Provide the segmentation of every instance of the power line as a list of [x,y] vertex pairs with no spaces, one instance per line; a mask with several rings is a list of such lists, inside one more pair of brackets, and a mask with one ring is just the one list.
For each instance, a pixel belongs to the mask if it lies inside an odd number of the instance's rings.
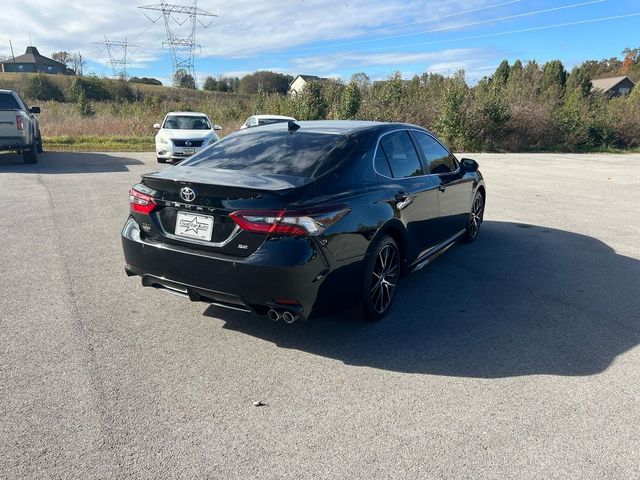
[[[190,6],[164,3],[137,7],[146,11],[159,12],[154,19],[145,13],[145,15],[150,22],[155,23],[163,19],[167,37],[162,46],[168,47],[171,52],[173,75],[174,83],[177,79],[175,74],[179,71],[184,71],[196,81],[194,62],[194,56],[195,48],[201,46],[196,43],[196,30],[199,23],[204,29],[210,26],[213,20],[205,24],[199,17],[217,17],[217,15],[197,7],[197,0]],[[180,30],[187,35],[179,35],[174,29],[185,26]]]
[[[403,47],[411,47],[424,46],[462,41],[480,39],[507,35],[521,33],[525,33],[542,30],[594,23],[600,22],[640,16],[640,11],[634,13],[626,14],[578,21],[547,25],[536,27],[484,34],[449,39],[415,43],[411,44],[403,45]],[[369,53],[392,50],[398,48],[395,46],[391,47],[383,47],[372,50],[368,50]]]
[[347,46],[375,42],[382,40],[394,39],[431,33],[434,33],[465,28],[475,26],[487,24],[546,13],[567,9],[580,7],[594,4],[603,3],[609,0],[590,0],[590,1],[567,5],[518,14],[517,14],[459,25],[446,26],[422,31],[405,33],[353,41],[338,43],[327,45],[321,45],[306,47],[295,49],[292,51],[304,51],[337,47]]
[[128,53],[130,47],[139,47],[139,45],[132,44],[128,42],[127,38],[123,41],[117,41],[109,40],[105,34],[103,42],[93,42],[97,45],[104,45],[108,55],[109,59],[108,63],[112,69],[114,78],[121,78],[125,80],[128,78],[127,66],[128,64]]
[[364,34],[369,34],[373,32],[393,30],[400,28],[404,28],[408,26],[433,22],[443,20],[468,14],[487,10],[521,2],[524,0],[511,0],[500,3],[458,12],[441,16],[399,24],[395,25],[392,25],[370,29],[365,32],[360,32],[352,34],[340,36],[340,39],[351,38],[361,36]]

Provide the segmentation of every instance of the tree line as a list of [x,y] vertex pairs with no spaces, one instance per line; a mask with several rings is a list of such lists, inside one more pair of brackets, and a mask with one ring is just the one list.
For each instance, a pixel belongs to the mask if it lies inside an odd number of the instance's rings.
[[355,74],[348,83],[332,80],[308,83],[300,95],[286,96],[261,91],[256,96],[254,113],[269,113],[290,115],[300,120],[331,119],[356,119],[411,123],[429,128],[448,142],[456,151],[539,151],[552,150],[579,151],[636,148],[640,147],[640,88],[635,88],[629,97],[612,98],[602,92],[593,90],[591,80],[596,78],[626,75],[636,81],[640,79],[640,49],[626,49],[621,58],[585,62],[568,72],[561,61],[554,60],[541,65],[534,61],[502,62],[493,73],[472,86],[468,84],[463,71],[448,76],[426,73],[405,81],[399,72],[384,81],[371,82],[365,73]]

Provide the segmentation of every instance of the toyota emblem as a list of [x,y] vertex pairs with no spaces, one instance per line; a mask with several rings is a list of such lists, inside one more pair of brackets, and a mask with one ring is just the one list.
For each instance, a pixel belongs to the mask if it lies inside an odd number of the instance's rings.
[[188,202],[192,202],[194,201],[196,197],[196,193],[189,187],[183,187],[180,191],[180,196],[184,201]]
[[190,145],[191,147],[192,143],[191,141],[187,141],[186,140],[185,145],[189,147]]

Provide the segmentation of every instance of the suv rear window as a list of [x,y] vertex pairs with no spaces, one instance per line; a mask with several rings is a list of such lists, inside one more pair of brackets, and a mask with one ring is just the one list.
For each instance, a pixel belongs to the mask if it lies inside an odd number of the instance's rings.
[[20,109],[20,108],[15,98],[11,94],[7,93],[0,93],[0,110]]
[[270,130],[266,131],[254,130],[250,133],[236,133],[228,136],[187,160],[181,165],[233,170],[243,170],[257,173],[285,175],[309,178],[316,178],[343,159],[356,141],[343,135],[298,131],[290,134],[284,127],[281,131]]

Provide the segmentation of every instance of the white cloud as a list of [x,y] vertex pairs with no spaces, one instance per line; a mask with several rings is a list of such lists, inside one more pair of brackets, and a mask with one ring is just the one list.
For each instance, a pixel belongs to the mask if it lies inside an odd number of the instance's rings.
[[[448,52],[413,54],[333,54],[321,59],[320,50],[309,51],[314,56],[290,59],[291,55],[283,52],[304,48],[329,40],[354,39],[372,29],[377,29],[375,35],[384,35],[390,29],[397,32],[399,26],[407,25],[402,31],[442,25],[452,18],[441,19],[462,11],[493,4],[497,0],[407,0],[402,2],[385,0],[199,0],[198,7],[218,14],[208,29],[198,27],[198,42],[203,46],[196,54],[196,67],[206,58],[221,64],[224,70],[244,70],[242,63],[248,58],[261,69],[268,69],[265,65],[282,64],[280,71],[294,73],[304,65],[307,71],[333,72],[354,64],[367,66],[433,62]],[[106,66],[108,57],[105,51],[93,43],[102,41],[105,35],[114,40],[128,40],[141,46],[129,52],[130,68],[141,68],[161,58],[168,63],[167,51],[162,49],[165,32],[163,22],[151,23],[137,5],[158,2],[147,0],[133,3],[129,0],[93,0],[82,2],[69,2],[65,0],[27,0],[23,2],[5,2],[2,8],[3,18],[10,18],[12,22],[4,22],[0,38],[0,55],[9,55],[8,39],[12,40],[16,55],[23,53],[31,32],[33,42],[45,56],[60,50],[80,52],[90,61]],[[181,26],[174,22],[172,26],[177,37],[185,37],[187,23]],[[175,0],[180,4],[190,4],[189,0]],[[145,12],[152,18],[155,12]],[[230,61],[234,66],[223,66]],[[429,18],[438,20],[426,23]]]

